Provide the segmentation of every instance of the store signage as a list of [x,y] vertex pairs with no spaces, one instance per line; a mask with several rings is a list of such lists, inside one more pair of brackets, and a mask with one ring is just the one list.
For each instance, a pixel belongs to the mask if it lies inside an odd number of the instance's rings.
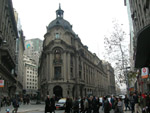
[[4,80],[0,80],[0,87],[4,87]]
[[145,67],[140,70],[142,71],[141,73],[142,75],[141,74],[142,78],[148,78],[149,73],[149,69],[146,67]]

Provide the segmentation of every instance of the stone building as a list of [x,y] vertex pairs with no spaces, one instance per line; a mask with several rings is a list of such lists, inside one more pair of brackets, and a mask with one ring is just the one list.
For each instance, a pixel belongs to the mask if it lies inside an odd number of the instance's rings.
[[15,71],[16,63],[16,40],[18,37],[17,28],[15,19],[13,9],[12,0],[0,0],[0,79],[3,80],[4,80],[4,87],[2,88],[0,88],[0,93],[4,96],[11,96],[15,95],[15,93],[17,85],[17,75]]
[[38,68],[36,63],[35,60],[34,60],[29,57],[25,55],[24,56],[23,60],[25,69],[24,71],[23,86],[24,94],[29,94],[27,95],[33,96],[37,93],[38,87]]
[[134,65],[135,69],[137,69],[139,70],[138,73],[136,85],[139,92],[145,92],[150,91],[150,78],[142,79],[141,76],[141,68],[146,67],[148,67],[150,69],[150,37],[149,39],[150,35],[150,0],[127,0],[127,4],[129,1],[129,4],[131,13],[130,17],[131,16],[133,24],[134,36],[132,44],[129,45],[133,45],[133,51],[134,49],[133,57],[134,55],[133,59],[135,63]]
[[15,70],[17,75],[17,87],[16,94],[21,95],[22,95],[23,88],[23,84],[21,83],[23,83],[24,71],[25,67],[24,69],[23,57],[24,51],[25,50],[24,43],[25,36],[24,36],[22,28],[19,17],[18,18],[18,14],[16,10],[14,9],[15,18],[17,25],[18,35],[18,39],[16,39],[16,66]]
[[[114,70],[109,62],[103,61],[103,65],[105,66],[105,70],[107,74],[108,79],[107,80],[107,85],[108,85],[106,89],[107,90],[108,90],[108,94],[111,95],[115,95],[116,94],[115,83],[115,77]],[[107,89],[107,88],[108,88],[109,89]]]
[[54,94],[57,97],[81,97],[89,95],[93,95],[97,96],[104,95],[108,93],[106,89],[105,91],[105,86],[107,86],[107,73],[105,73],[103,64],[101,60],[94,54],[89,51],[87,46],[83,45],[79,37],[75,33],[72,29],[72,25],[62,17],[64,12],[59,5],[59,9],[56,12],[56,19],[51,22],[47,27],[47,32],[44,36],[45,38],[43,42],[43,49],[39,62],[39,89],[43,98],[48,94],[51,96]]

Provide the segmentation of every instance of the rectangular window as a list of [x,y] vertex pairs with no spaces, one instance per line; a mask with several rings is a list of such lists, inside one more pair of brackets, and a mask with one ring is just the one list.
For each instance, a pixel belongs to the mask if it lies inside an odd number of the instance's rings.
[[59,34],[57,32],[55,35],[56,40],[57,39],[59,39]]
[[81,71],[79,71],[79,77],[81,80]]
[[73,68],[70,69],[71,78],[73,78]]
[[55,74],[54,72],[55,79],[57,79],[61,77],[61,67],[59,66],[60,67],[55,67],[54,70]]

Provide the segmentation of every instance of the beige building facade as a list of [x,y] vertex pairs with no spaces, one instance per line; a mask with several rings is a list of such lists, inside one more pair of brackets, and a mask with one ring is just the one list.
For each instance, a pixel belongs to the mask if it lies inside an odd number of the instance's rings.
[[34,60],[29,57],[25,55],[24,54],[24,58],[23,58],[25,70],[24,71],[23,85],[23,89],[25,93],[26,94],[27,94],[31,96],[35,95],[36,93],[37,95],[38,85],[38,70],[35,60]]
[[108,91],[105,89],[108,89],[107,84],[108,79],[107,74],[104,70],[104,66],[102,61],[94,54],[89,51],[87,46],[83,45],[79,37],[75,33],[72,29],[72,27],[69,22],[64,19],[63,20],[63,15],[64,11],[59,7],[59,8],[56,12],[56,19],[51,22],[47,27],[47,32],[44,36],[43,46],[43,50],[39,61],[39,89],[42,97],[44,98],[49,94],[50,96],[54,95],[57,97],[81,97],[91,95],[100,96],[108,94]]

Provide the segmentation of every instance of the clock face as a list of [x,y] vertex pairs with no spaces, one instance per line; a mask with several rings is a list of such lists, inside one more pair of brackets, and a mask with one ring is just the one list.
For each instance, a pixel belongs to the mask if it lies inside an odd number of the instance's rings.
[[30,48],[30,44],[28,44],[26,46],[28,50]]

